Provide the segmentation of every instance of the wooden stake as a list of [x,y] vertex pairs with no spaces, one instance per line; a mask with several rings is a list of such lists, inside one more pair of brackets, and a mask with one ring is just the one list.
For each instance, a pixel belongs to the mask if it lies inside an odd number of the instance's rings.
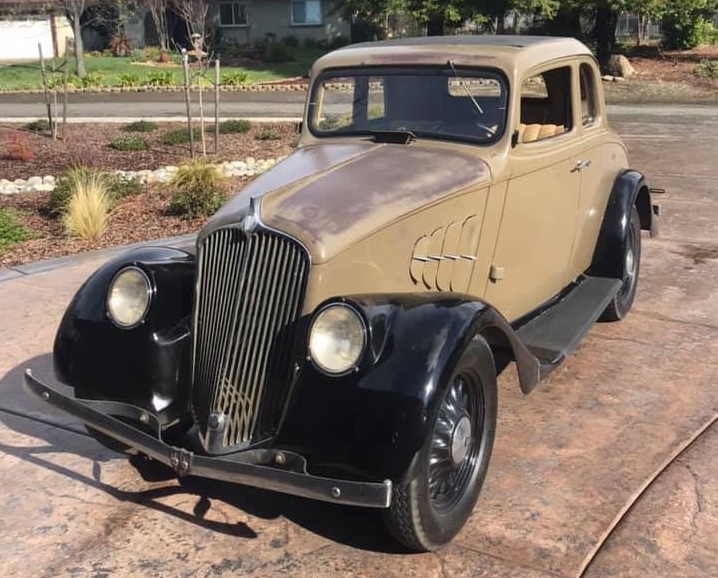
[[204,71],[205,71],[200,54],[199,59],[199,69],[200,71],[198,77],[198,103],[200,119],[201,142],[202,148],[202,153],[206,158],[206,146],[205,125],[203,99],[203,89]]
[[38,47],[41,70],[41,79],[42,81],[49,125],[53,139],[55,138],[55,134],[53,122],[51,98],[47,81],[45,63],[43,56],[42,47],[41,43],[38,43]]
[[219,148],[219,114],[220,92],[220,62],[218,57],[215,60],[215,128],[214,154],[218,154]]
[[186,107],[188,127],[190,143],[190,154],[191,158],[195,157],[194,137],[192,128],[192,125],[190,95],[190,82],[189,69],[188,56],[186,49],[182,49],[182,58],[184,78]]
[[63,69],[63,107],[62,130],[62,139],[65,140],[66,136],[67,113],[68,103],[68,92],[69,70],[69,62],[68,58],[69,46],[69,38],[65,37],[65,45]]

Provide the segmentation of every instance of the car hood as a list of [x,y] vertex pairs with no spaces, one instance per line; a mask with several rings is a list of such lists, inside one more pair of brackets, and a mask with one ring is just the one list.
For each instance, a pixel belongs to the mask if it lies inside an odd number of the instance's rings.
[[490,172],[488,165],[473,155],[436,147],[421,146],[417,144],[406,145],[358,143],[354,144],[326,144],[303,147],[268,172],[260,176],[234,196],[208,223],[199,237],[205,236],[217,228],[242,221],[252,205],[258,208],[261,219],[266,225],[295,237],[307,246],[315,263],[327,261],[343,250],[383,227],[419,209],[467,188],[489,180]]

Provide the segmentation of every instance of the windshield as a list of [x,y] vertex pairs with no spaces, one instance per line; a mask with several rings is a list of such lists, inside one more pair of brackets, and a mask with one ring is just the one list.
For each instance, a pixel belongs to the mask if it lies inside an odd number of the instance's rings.
[[369,135],[386,131],[405,131],[420,137],[461,140],[483,143],[491,142],[502,136],[506,115],[507,89],[503,77],[496,73],[485,70],[455,68],[450,61],[441,69],[407,69],[341,70],[324,72],[315,83],[309,105],[308,121],[311,132],[317,136],[336,136]]

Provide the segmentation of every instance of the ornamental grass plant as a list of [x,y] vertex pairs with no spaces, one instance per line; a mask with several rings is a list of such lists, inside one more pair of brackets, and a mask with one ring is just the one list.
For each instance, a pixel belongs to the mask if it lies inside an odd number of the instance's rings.
[[106,229],[111,200],[106,181],[101,173],[94,171],[87,171],[75,180],[63,217],[63,223],[66,231],[69,235],[86,240],[95,240],[100,238]]

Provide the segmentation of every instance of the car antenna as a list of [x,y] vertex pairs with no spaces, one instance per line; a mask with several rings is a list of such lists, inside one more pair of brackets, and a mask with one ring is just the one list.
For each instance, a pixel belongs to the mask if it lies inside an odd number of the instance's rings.
[[469,89],[461,78],[460,78],[452,60],[448,60],[446,64],[450,67],[454,74],[456,79],[459,81],[460,86],[464,89],[474,105],[481,114],[484,115],[484,111],[471,93]]

